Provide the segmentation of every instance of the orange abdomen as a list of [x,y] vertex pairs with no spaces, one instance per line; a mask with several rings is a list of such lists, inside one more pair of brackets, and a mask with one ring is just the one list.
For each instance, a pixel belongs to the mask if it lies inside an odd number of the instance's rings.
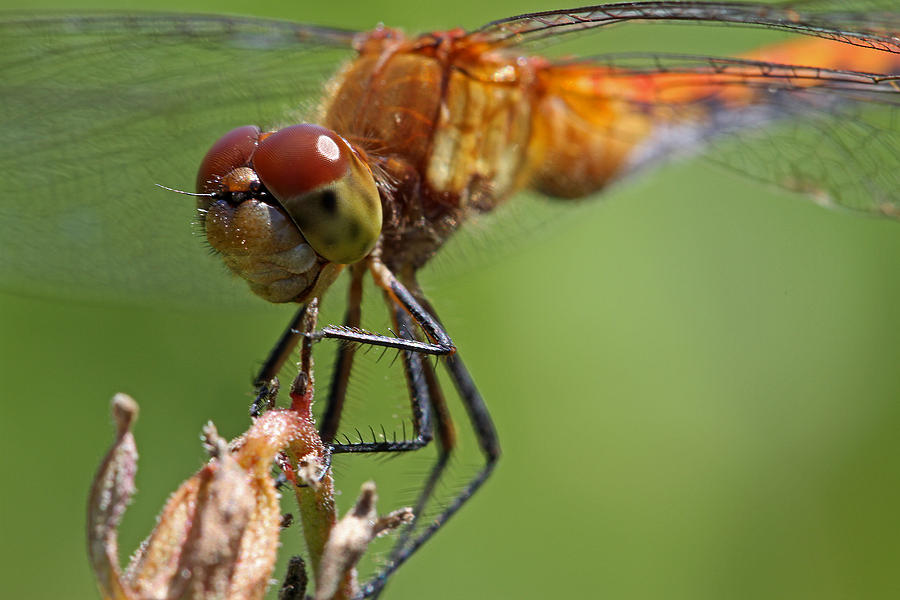
[[[822,107],[798,92],[824,84],[850,87],[846,81],[834,81],[835,74],[822,75],[820,69],[889,74],[900,72],[900,59],[891,53],[815,38],[766,47],[743,56],[746,62],[692,62],[695,72],[635,73],[619,68],[589,64],[549,65],[538,70],[541,94],[533,113],[530,186],[555,197],[576,198],[596,192],[613,180],[663,157],[668,153],[681,150],[673,138],[680,135],[686,147],[745,126],[761,126],[780,117],[802,114],[807,101],[810,109]],[[780,112],[776,106],[766,117],[728,127],[729,115],[738,123],[746,107],[773,105],[778,102],[792,110]],[[835,94],[830,109],[840,109],[841,98]],[[789,65],[805,68],[784,68],[777,65]],[[658,142],[665,137],[665,147]]]

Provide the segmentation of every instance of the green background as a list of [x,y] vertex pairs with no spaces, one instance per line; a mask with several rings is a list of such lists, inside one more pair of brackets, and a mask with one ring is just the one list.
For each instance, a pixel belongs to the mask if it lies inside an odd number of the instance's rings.
[[[613,598],[897,598],[900,591],[900,292],[900,227],[897,223],[833,213],[694,161],[647,174],[532,231],[504,251],[487,242],[487,258],[466,259],[478,247],[469,244],[450,268],[425,277],[425,285],[493,411],[505,456],[485,489],[391,581],[387,598],[542,598],[567,596]],[[249,378],[289,315],[283,307],[238,312],[101,305],[4,295],[0,297],[0,373],[4,387],[0,420],[0,596],[7,598],[89,598],[97,596],[84,552],[84,504],[92,474],[112,436],[107,400],[117,391],[130,392],[143,407],[136,434],[141,455],[137,497],[123,524],[121,547],[125,557],[148,530],[167,495],[202,463],[199,430],[210,419],[229,437],[244,430]],[[382,21],[411,31],[466,26],[549,5],[533,3],[455,1],[426,6],[411,2],[345,4],[181,1],[152,3],[155,8],[253,14],[364,29]],[[413,487],[428,460],[390,461],[395,474],[380,476],[386,462],[366,459],[337,466],[345,501],[356,495],[356,478],[374,477],[385,492],[384,510],[395,508],[391,486]],[[752,48],[754,37],[730,29],[712,40],[720,53]],[[603,42],[640,45],[646,38],[617,36]],[[103,3],[40,3],[46,6],[92,8]],[[283,535],[288,551],[296,551],[296,528]],[[119,3],[105,6],[148,8],[148,3]]]

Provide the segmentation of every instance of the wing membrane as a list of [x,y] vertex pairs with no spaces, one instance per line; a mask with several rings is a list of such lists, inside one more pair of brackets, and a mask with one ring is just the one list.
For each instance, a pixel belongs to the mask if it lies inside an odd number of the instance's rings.
[[[711,161],[781,187],[810,194],[819,203],[900,219],[900,75],[779,64],[749,59],[729,59],[681,55],[618,54],[556,65],[554,74],[585,95],[596,93],[606,105],[613,102],[619,110],[648,116],[655,124],[649,137],[610,121],[608,134],[637,146],[621,175],[625,176],[672,158],[702,153]],[[597,78],[605,82],[598,90]]]
[[762,27],[809,35],[889,52],[900,52],[900,43],[897,36],[898,24],[897,15],[886,11],[886,15],[874,15],[852,10],[853,2],[844,3],[841,11],[835,11],[832,4],[800,3],[765,5],[756,3],[700,2],[632,2],[598,5],[574,9],[562,9],[526,14],[495,21],[481,28],[478,33],[492,42],[500,44],[518,44],[537,41],[553,36],[629,22],[662,21],[668,23],[712,23]]
[[352,52],[353,32],[266,20],[190,15],[147,15],[92,14],[75,16],[8,16],[0,25],[0,95],[4,100],[0,131],[0,161],[10,175],[0,208],[0,287],[20,292],[135,301],[198,304],[245,303],[249,297],[200,246],[201,240],[190,232],[194,214],[192,199],[159,189],[156,183],[192,192],[196,168],[209,145],[231,127],[252,123],[271,127],[314,109],[324,80]]
[[[194,202],[158,188],[154,184],[192,190],[195,169],[210,143],[232,127],[255,122],[265,127],[297,120],[315,109],[325,78],[353,52],[354,32],[267,20],[195,15],[88,14],[76,16],[6,16],[0,23],[0,94],[5,99],[0,121],[0,159],[7,170],[7,189],[0,204],[0,289],[77,297],[188,304],[227,304],[250,300],[241,283],[230,280],[217,260],[199,250],[200,239],[190,234]],[[598,73],[623,83],[611,95],[629,110],[650,114],[659,125],[624,172],[631,173],[670,157],[716,146],[715,161],[839,205],[873,213],[896,214],[898,129],[896,76],[886,73],[800,67],[768,61],[665,54],[608,55],[556,64],[553,69],[576,87],[593,88]],[[622,22],[658,21],[739,24],[789,30],[847,42],[879,55],[896,53],[899,15],[889,0],[857,0],[845,3],[826,1],[771,5],[688,2],[641,2],[538,13],[493,22],[473,34],[516,52],[519,45]],[[753,102],[735,100],[740,90],[756,95]],[[630,135],[611,122],[611,135]],[[654,83],[638,94],[641,77]]]

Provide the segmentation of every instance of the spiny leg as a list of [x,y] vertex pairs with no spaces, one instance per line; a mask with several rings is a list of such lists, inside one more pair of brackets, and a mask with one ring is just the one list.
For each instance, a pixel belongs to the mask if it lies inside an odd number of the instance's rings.
[[[424,360],[422,364],[423,372],[428,390],[437,439],[438,456],[429,473],[425,484],[419,492],[413,512],[413,522],[404,529],[392,549],[390,558],[394,559],[401,553],[409,537],[415,530],[415,524],[424,512],[426,505],[433,495],[437,484],[440,480],[449,462],[450,457],[457,444],[457,437],[451,414],[450,413],[434,367],[431,362]],[[406,272],[406,277],[411,283],[410,292],[429,314],[443,327],[434,316],[434,310],[427,302],[415,278],[414,272]],[[407,314],[407,328],[411,325]]]
[[[357,344],[347,343],[339,345],[329,393],[326,403],[319,431],[323,443],[331,444],[339,428],[350,377],[352,371]],[[358,329],[361,323],[361,309],[363,290],[363,278],[366,272],[364,263],[360,262],[350,268],[351,280],[348,290],[347,307],[343,324],[345,328]]]
[[[344,327],[330,325],[312,334],[303,334],[300,326],[307,307],[301,307],[291,321],[255,378],[256,398],[251,408],[251,416],[257,416],[271,403],[277,393],[272,385],[279,370],[302,338],[307,337],[309,341],[324,339],[339,339],[349,342],[339,348],[337,363],[323,419],[322,438],[327,443],[332,442],[339,424],[357,343],[398,349],[404,351],[407,377],[409,382],[415,432],[415,439],[389,442],[335,444],[335,453],[390,452],[414,450],[427,445],[432,438],[429,416],[429,405],[418,362],[421,354],[447,354],[455,351],[451,340],[441,328],[432,322],[431,318],[387,268],[374,259],[352,265],[347,314]],[[380,275],[376,281],[391,299],[390,306],[402,306],[404,310],[417,317],[416,322],[427,332],[432,332],[438,343],[420,342],[411,332],[413,328],[406,326],[400,337],[390,337],[363,331],[358,328],[361,314],[362,280],[367,266]],[[399,296],[404,301],[399,305],[392,302]],[[395,328],[400,329],[395,318]]]
[[[483,466],[462,490],[427,527],[399,551],[394,554],[388,564],[365,585],[357,598],[377,597],[385,586],[388,578],[420,547],[438,531],[486,481],[492,472],[500,455],[499,443],[491,420],[482,399],[472,384],[471,378],[456,354],[448,359],[448,369],[467,408],[474,427],[479,436],[480,445],[484,454],[485,462]],[[469,396],[463,396],[462,389],[466,389]],[[472,418],[473,412],[477,414],[476,418]],[[482,438],[485,433],[488,437]]]
[[[431,408],[428,388],[422,365],[424,357],[421,353],[405,350],[403,352],[404,369],[410,400],[415,437],[411,440],[333,444],[332,449],[333,454],[342,453],[401,452],[415,450],[426,446],[432,439],[431,416]],[[394,325],[402,339],[407,339],[413,336],[412,328],[408,316],[401,307],[394,306],[392,312]]]
[[[327,425],[328,439],[332,439],[336,432],[347,384],[352,366],[353,344],[377,346],[426,354],[445,355],[455,352],[455,348],[446,333],[417,302],[413,296],[379,260],[372,258],[352,266],[351,297],[344,326],[329,325],[310,335],[311,340],[326,339],[338,339],[348,342],[346,353],[339,353],[336,374],[332,384],[335,403],[330,398],[323,425]],[[354,300],[352,296],[354,285],[358,286],[358,304],[361,300],[361,280],[366,265],[370,268],[377,283],[409,313],[435,343],[422,342],[414,338],[393,337],[360,330],[351,313]],[[303,336],[300,325],[305,313],[305,306],[301,306],[285,330],[254,379],[256,396],[250,410],[251,416],[257,417],[272,399],[270,384]],[[342,362],[343,355],[349,357]]]
[[322,329],[314,335],[318,338],[339,339],[352,342],[410,351],[418,353],[443,356],[455,353],[456,349],[446,331],[418,301],[413,295],[380,260],[371,256],[367,262],[375,283],[385,291],[397,305],[403,308],[423,331],[430,341],[424,342],[414,338],[397,338],[369,332],[356,328],[348,328],[330,325]]
[[[477,389],[472,378],[461,359],[454,360],[450,357],[446,364],[449,373],[456,389],[462,399],[482,450],[486,457],[493,457],[494,461],[499,458],[500,452],[499,439],[487,406]],[[434,317],[436,322],[441,323],[433,307],[417,286],[415,293],[421,303]]]
[[[482,467],[469,482],[435,518],[430,524],[408,543],[398,550],[394,551],[388,564],[371,579],[361,590],[359,598],[376,597],[384,587],[389,576],[395,571],[421,546],[442,527],[483,484],[491,474],[500,455],[500,448],[497,433],[486,405],[458,354],[455,353],[444,358],[450,376],[466,410],[484,458],[484,463]],[[433,309],[421,293],[417,292],[422,304],[416,304],[434,316]],[[433,316],[430,321],[443,331],[437,317]],[[438,460],[432,472],[444,469]]]
[[[440,528],[477,490],[489,476],[500,453],[496,432],[486,406],[464,366],[455,354],[455,347],[416,284],[412,292],[403,285],[386,266],[374,260],[369,265],[376,283],[386,292],[393,315],[394,325],[400,337],[377,336],[380,342],[375,344],[403,350],[404,368],[411,397],[414,421],[418,410],[426,419],[430,408],[437,423],[440,441],[439,456],[417,500],[417,509],[420,513],[430,498],[446,466],[451,451],[455,444],[455,433],[435,371],[422,354],[450,355],[447,359],[448,371],[465,406],[485,458],[485,464],[448,506],[444,508],[431,524],[407,544],[403,539],[394,547],[389,565],[376,575],[362,590],[362,597],[377,595],[383,588],[388,577]],[[425,444],[400,446],[390,441],[334,446],[333,452],[391,452],[415,449]],[[433,343],[421,342],[414,344],[413,321],[417,324]],[[360,332],[367,335],[352,338],[361,343],[370,343],[367,332]],[[329,333],[325,327],[322,337],[340,337]],[[432,438],[429,425],[427,442]]]
[[438,458],[432,466],[425,484],[419,493],[413,512],[413,521],[403,529],[392,549],[390,558],[393,559],[401,553],[410,535],[414,532],[416,523],[420,515],[424,514],[425,507],[434,494],[435,488],[448,464],[451,455],[456,446],[457,441],[455,428],[434,368],[428,360],[421,362],[429,395],[437,441]]
[[[417,439],[408,444],[393,442],[334,446],[334,452],[392,452],[416,449],[427,444],[431,437],[430,421],[431,395],[426,370],[422,366],[423,354],[447,356],[447,368],[467,411],[485,458],[485,464],[468,484],[436,518],[433,522],[410,542],[393,554],[391,562],[362,589],[361,598],[376,595],[383,589],[388,577],[440,528],[477,490],[491,473],[500,453],[496,432],[484,402],[456,352],[456,348],[420,292],[421,303],[378,259],[371,259],[368,264],[376,283],[387,293],[395,307],[393,315],[400,337],[394,338],[351,328],[328,326],[307,337],[307,342],[328,338],[403,350],[406,377],[412,398],[414,419],[420,423]],[[257,383],[271,380],[301,337],[296,324],[302,320],[304,313],[302,308],[271,354],[257,378]],[[427,502],[447,460],[439,458],[420,496],[420,504]],[[431,341],[425,342],[417,340],[407,324],[410,316]],[[448,429],[449,417],[445,407],[441,410],[442,430]],[[429,366],[433,389],[440,389]],[[442,394],[437,401],[442,407]],[[270,395],[260,393],[260,397],[266,398]]]
[[[419,303],[414,294],[407,289],[386,266],[372,258],[368,264],[376,284],[384,290],[394,326],[398,333],[397,338],[368,333],[358,329],[362,291],[360,270],[354,270],[345,325],[342,332],[332,326],[324,328],[319,333],[321,337],[341,339],[399,349],[404,353],[404,369],[410,396],[415,438],[411,440],[333,444],[333,453],[403,452],[420,448],[428,444],[432,438],[430,419],[430,390],[439,390],[433,371],[423,360],[422,354],[446,354],[455,352],[455,347],[443,328]],[[323,439],[333,439],[336,432],[352,367],[352,353],[345,350],[351,344],[347,344],[340,350],[323,423]],[[450,440],[451,435],[443,430],[453,430],[442,395],[437,409],[441,411],[439,426],[444,439]],[[435,343],[417,341],[414,331],[413,319]],[[430,375],[432,383],[427,383]],[[373,337],[380,341],[372,342]]]

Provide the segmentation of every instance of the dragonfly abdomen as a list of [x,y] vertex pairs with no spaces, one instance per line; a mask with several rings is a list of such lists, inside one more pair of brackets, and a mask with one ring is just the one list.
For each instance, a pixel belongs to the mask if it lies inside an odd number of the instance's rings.
[[543,193],[558,198],[577,198],[587,196],[600,190],[621,173],[636,145],[651,132],[652,121],[645,115],[622,107],[620,103],[603,96],[587,96],[564,89],[555,89],[552,83],[536,103],[532,119],[532,137],[529,149],[531,169],[530,186]]
[[[738,58],[718,58],[684,55],[612,55],[604,62],[550,64],[538,71],[540,98],[534,110],[531,150],[531,187],[554,197],[575,198],[592,194],[616,179],[677,156],[696,154],[718,140],[746,132],[759,137],[764,128],[831,117],[845,113],[848,119],[861,105],[889,106],[898,92],[896,73],[900,73],[900,61],[895,54],[814,37],[775,45]],[[756,174],[788,188],[807,189],[822,182],[807,182],[781,175],[777,159],[768,173]],[[822,144],[831,141],[825,131]],[[804,143],[799,134],[794,144]]]

